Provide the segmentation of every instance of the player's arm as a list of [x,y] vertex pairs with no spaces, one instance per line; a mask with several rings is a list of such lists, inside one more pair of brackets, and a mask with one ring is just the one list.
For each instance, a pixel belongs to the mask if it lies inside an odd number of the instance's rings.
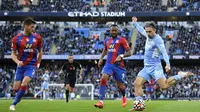
[[11,56],[12,60],[19,66],[23,66],[23,62],[19,60],[18,59],[16,54],[17,46],[17,37],[15,37],[12,39],[12,43],[11,50],[12,48]]
[[164,42],[161,38],[157,38],[155,42],[160,52],[161,52],[166,63],[166,67],[165,68],[167,73],[170,69],[170,64],[169,57],[166,50],[164,43]]
[[147,38],[148,38],[148,36],[144,28],[137,23],[137,18],[136,17],[132,17],[132,22],[134,26],[141,34]]
[[38,62],[37,67],[39,68],[42,58],[42,39],[39,35],[39,38],[38,44],[39,52],[37,58],[37,64]]
[[124,54],[120,54],[116,59],[115,62],[121,61],[123,58],[131,56],[132,54],[130,46],[129,46],[127,41],[125,40],[127,39],[122,38],[121,40],[121,44],[125,50],[125,53]]
[[78,62],[76,62],[78,67],[80,70],[80,75],[79,73],[80,80],[82,80],[82,76],[83,72],[82,65]]
[[107,55],[107,49],[106,40],[104,43],[104,48],[99,61],[98,64],[98,65],[100,68],[103,62],[103,58]]
[[59,70],[59,75],[63,73],[63,72],[66,67],[66,62],[61,68],[60,72]]

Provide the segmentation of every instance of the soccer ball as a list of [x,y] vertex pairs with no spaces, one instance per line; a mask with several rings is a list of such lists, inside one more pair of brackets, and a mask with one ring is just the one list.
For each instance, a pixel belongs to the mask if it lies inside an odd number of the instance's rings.
[[135,102],[134,100],[133,109],[136,111],[143,111],[145,109],[146,105],[144,100],[136,100]]

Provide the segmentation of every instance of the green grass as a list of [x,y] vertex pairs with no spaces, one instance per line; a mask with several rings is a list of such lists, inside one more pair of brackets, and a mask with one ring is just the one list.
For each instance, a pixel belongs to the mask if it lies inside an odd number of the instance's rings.
[[[104,101],[104,108],[102,109],[98,109],[93,107],[93,104],[97,102],[97,101],[82,100],[70,101],[70,103],[66,104],[64,100],[45,101],[41,100],[23,100],[17,105],[16,110],[16,112],[130,112],[128,111],[132,106],[132,101],[128,101],[128,105],[125,107],[121,107],[121,101],[116,100]],[[200,112],[200,102],[198,101],[153,101],[149,102],[146,102],[146,109],[143,111],[146,112]],[[9,112],[8,108],[9,106],[12,102],[12,100],[0,100],[0,112]]]

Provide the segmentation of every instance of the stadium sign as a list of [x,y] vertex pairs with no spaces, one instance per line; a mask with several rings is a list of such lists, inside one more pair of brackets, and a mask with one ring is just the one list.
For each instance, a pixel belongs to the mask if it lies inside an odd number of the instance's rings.
[[68,16],[71,17],[125,17],[126,15],[126,13],[124,12],[68,12]]

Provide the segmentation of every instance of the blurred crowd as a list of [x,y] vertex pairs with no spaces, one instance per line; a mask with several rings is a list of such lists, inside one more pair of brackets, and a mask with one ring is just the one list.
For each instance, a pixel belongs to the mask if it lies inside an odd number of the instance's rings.
[[107,11],[117,11],[115,12],[119,11],[121,12],[123,11],[128,12],[143,11],[165,11],[167,10],[167,6],[162,6],[161,4],[161,0],[141,0],[143,1],[139,0],[111,0],[110,5],[109,3]]
[[168,8],[173,8],[174,11],[199,11],[200,9],[200,4],[199,0],[182,0],[182,4],[179,3],[179,0],[166,0],[164,6],[162,3],[163,0],[114,0],[110,0],[110,2],[106,3],[106,0],[38,0],[38,3],[36,3],[31,0],[2,0],[0,8],[1,11],[19,11],[19,12],[23,11],[23,7],[28,7],[30,12],[47,11],[55,12],[62,11],[68,12],[69,11],[81,11],[83,12],[92,11],[92,7],[103,7],[108,11],[113,11],[111,12],[118,11],[125,11],[129,12],[138,11],[167,11]]
[[[109,29],[108,25],[103,28],[76,28],[64,26],[63,31],[58,25],[54,24],[37,24],[34,31],[41,35],[43,39],[43,54],[67,54],[71,53],[75,55],[88,54],[93,54],[97,55],[101,53],[104,47],[104,39],[110,36]],[[178,23],[173,23],[169,25],[162,23],[157,26],[157,33],[160,34],[164,41],[169,55],[196,55],[200,54],[200,28],[198,23],[182,25]],[[2,24],[0,27],[0,52],[4,52],[4,54],[11,54],[11,41],[14,36],[18,33],[23,31],[22,25],[18,24]],[[146,38],[139,33],[137,33],[137,37],[135,42],[134,51],[133,55],[144,55],[144,50],[145,42]],[[130,29],[125,27],[119,30],[120,31],[119,35],[124,38],[126,38],[129,43],[131,43],[131,40],[133,25]],[[98,32],[92,34],[91,32]],[[167,32],[171,32],[168,35]],[[95,30],[98,29],[98,31]]]
[[[200,37],[200,28],[198,25],[198,24],[185,27],[184,25],[181,25],[177,23],[174,23],[170,25],[162,24],[158,25],[157,28],[158,29],[157,32],[163,39],[165,41],[165,45],[169,55],[199,55],[200,53],[200,43],[199,45]],[[135,54],[141,55],[139,54],[144,54],[144,49],[145,43],[146,38],[142,35],[139,33],[137,33],[136,46],[135,44],[134,53]],[[170,34],[168,34],[166,33],[169,32],[174,32]]]
[[[180,70],[183,71],[190,71],[194,73],[195,74],[193,77],[187,78],[179,82],[174,86],[168,89],[169,90],[162,91],[158,88],[155,89],[153,93],[153,98],[156,99],[161,99],[166,98],[164,99],[183,98],[189,98],[189,97],[193,98],[200,97],[200,67],[199,65],[193,66],[195,65],[182,66],[184,65],[180,65],[176,66],[172,66],[172,72],[165,76],[167,77],[172,76],[172,75],[176,75]],[[30,84],[26,93],[26,96],[33,97],[33,96],[40,88],[42,82],[41,77],[44,73],[44,68],[48,68],[50,77],[50,79],[49,83],[52,84],[63,84],[64,82],[64,76],[63,74],[59,75],[59,69],[61,65],[59,64],[50,64],[51,62],[48,63],[37,70]],[[83,65],[83,80],[78,80],[78,72],[80,71],[77,71],[77,83],[81,83],[86,84],[90,83],[94,84],[95,88],[94,93],[95,97],[98,97],[99,85],[101,74],[101,72],[95,63],[89,61],[87,65]],[[0,87],[1,93],[5,93],[14,96],[14,94],[12,88],[13,82],[10,80],[13,80],[15,69],[12,69],[12,67],[9,67],[9,69],[5,66],[4,68],[0,68],[0,76],[1,82]],[[129,63],[131,62],[125,64],[128,66],[126,67],[127,71],[126,82],[125,81],[126,87],[126,96],[130,98],[130,97],[134,98],[134,87],[133,83],[137,75],[142,68],[142,66],[134,66]],[[120,97],[120,94],[115,84],[115,80],[111,76],[107,84],[106,97],[107,98],[114,99]],[[65,89],[61,86],[59,87],[55,87],[51,86],[49,91],[50,95],[54,98],[63,98],[64,90]],[[80,87],[80,88],[75,89],[74,94],[76,95],[80,95],[80,97],[90,97],[91,93],[91,88],[84,87]]]

